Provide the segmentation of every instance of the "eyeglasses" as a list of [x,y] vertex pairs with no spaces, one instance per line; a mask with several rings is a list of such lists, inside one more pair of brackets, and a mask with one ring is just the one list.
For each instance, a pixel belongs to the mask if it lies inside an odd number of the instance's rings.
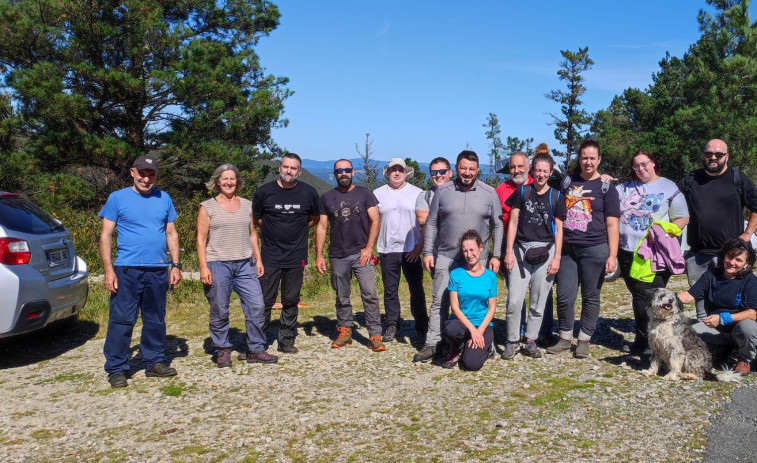
[[704,157],[707,158],[714,158],[721,159],[727,155],[729,153],[721,152],[711,152],[708,151],[704,152]]
[[632,169],[636,171],[641,169],[642,168],[646,168],[649,164],[652,161],[648,161],[644,162],[641,162],[632,166]]
[[431,177],[432,176],[442,175],[446,175],[446,173],[451,169],[440,169],[436,170],[430,170]]
[[345,173],[349,174],[353,172],[353,168],[337,168],[333,171],[337,174],[340,174]]

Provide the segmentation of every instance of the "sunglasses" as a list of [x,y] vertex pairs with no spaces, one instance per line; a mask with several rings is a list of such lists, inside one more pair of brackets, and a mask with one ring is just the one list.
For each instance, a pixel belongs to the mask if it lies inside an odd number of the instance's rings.
[[345,173],[349,174],[353,172],[353,168],[337,168],[333,171],[337,174],[340,174]]
[[446,169],[430,170],[430,172],[431,176],[444,175],[451,169]]
[[705,152],[704,153],[704,157],[709,158],[714,158],[721,159],[729,153],[721,152],[711,152],[707,151]]

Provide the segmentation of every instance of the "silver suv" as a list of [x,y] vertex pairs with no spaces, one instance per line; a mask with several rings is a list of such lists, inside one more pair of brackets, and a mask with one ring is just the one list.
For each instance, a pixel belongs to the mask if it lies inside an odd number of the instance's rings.
[[75,254],[71,233],[59,221],[36,206],[25,197],[14,193],[0,192],[0,338],[38,329],[55,321],[73,318],[85,304],[88,296],[87,263]]

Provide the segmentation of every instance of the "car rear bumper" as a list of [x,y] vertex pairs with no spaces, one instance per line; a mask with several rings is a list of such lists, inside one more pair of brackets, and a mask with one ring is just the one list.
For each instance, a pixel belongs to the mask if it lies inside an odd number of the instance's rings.
[[[0,326],[0,338],[22,333],[42,328],[50,323],[76,315],[85,304],[88,296],[88,273],[86,263],[77,256],[76,271],[67,277],[55,280],[47,281],[37,272],[38,277],[29,279],[29,275],[22,275],[14,282],[10,282],[8,286],[16,286],[18,298],[10,301],[7,307],[2,303],[3,311],[14,310],[15,314],[12,324],[8,327],[9,314],[5,313],[3,317],[6,321],[5,326]],[[7,282],[8,272],[3,277]]]

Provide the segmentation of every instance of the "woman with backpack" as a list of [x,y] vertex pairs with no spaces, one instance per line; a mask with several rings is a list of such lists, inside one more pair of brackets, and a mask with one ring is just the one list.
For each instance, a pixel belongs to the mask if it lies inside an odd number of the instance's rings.
[[551,188],[547,183],[553,172],[555,162],[549,154],[536,154],[532,160],[530,175],[534,181],[529,185],[522,185],[507,199],[507,204],[510,208],[510,218],[507,232],[505,266],[509,276],[506,318],[507,330],[507,341],[501,358],[512,359],[516,354],[520,338],[521,312],[527,289],[530,291],[529,310],[525,334],[526,342],[521,349],[523,355],[537,359],[543,355],[535,343],[539,333],[546,303],[554,278],[560,267],[562,240],[562,223],[566,213],[565,204],[560,192]]
[[571,349],[575,316],[575,304],[579,287],[581,288],[582,304],[578,341],[574,355],[577,359],[590,357],[589,348],[590,340],[596,329],[600,308],[600,295],[605,273],[615,271],[618,243],[618,219],[620,212],[618,193],[608,182],[603,182],[598,171],[601,160],[600,146],[593,140],[584,140],[579,147],[576,169],[563,181],[562,187],[567,209],[563,225],[564,233],[561,263],[557,278],[557,310],[559,322],[559,341],[547,349],[547,353],[556,354]]

